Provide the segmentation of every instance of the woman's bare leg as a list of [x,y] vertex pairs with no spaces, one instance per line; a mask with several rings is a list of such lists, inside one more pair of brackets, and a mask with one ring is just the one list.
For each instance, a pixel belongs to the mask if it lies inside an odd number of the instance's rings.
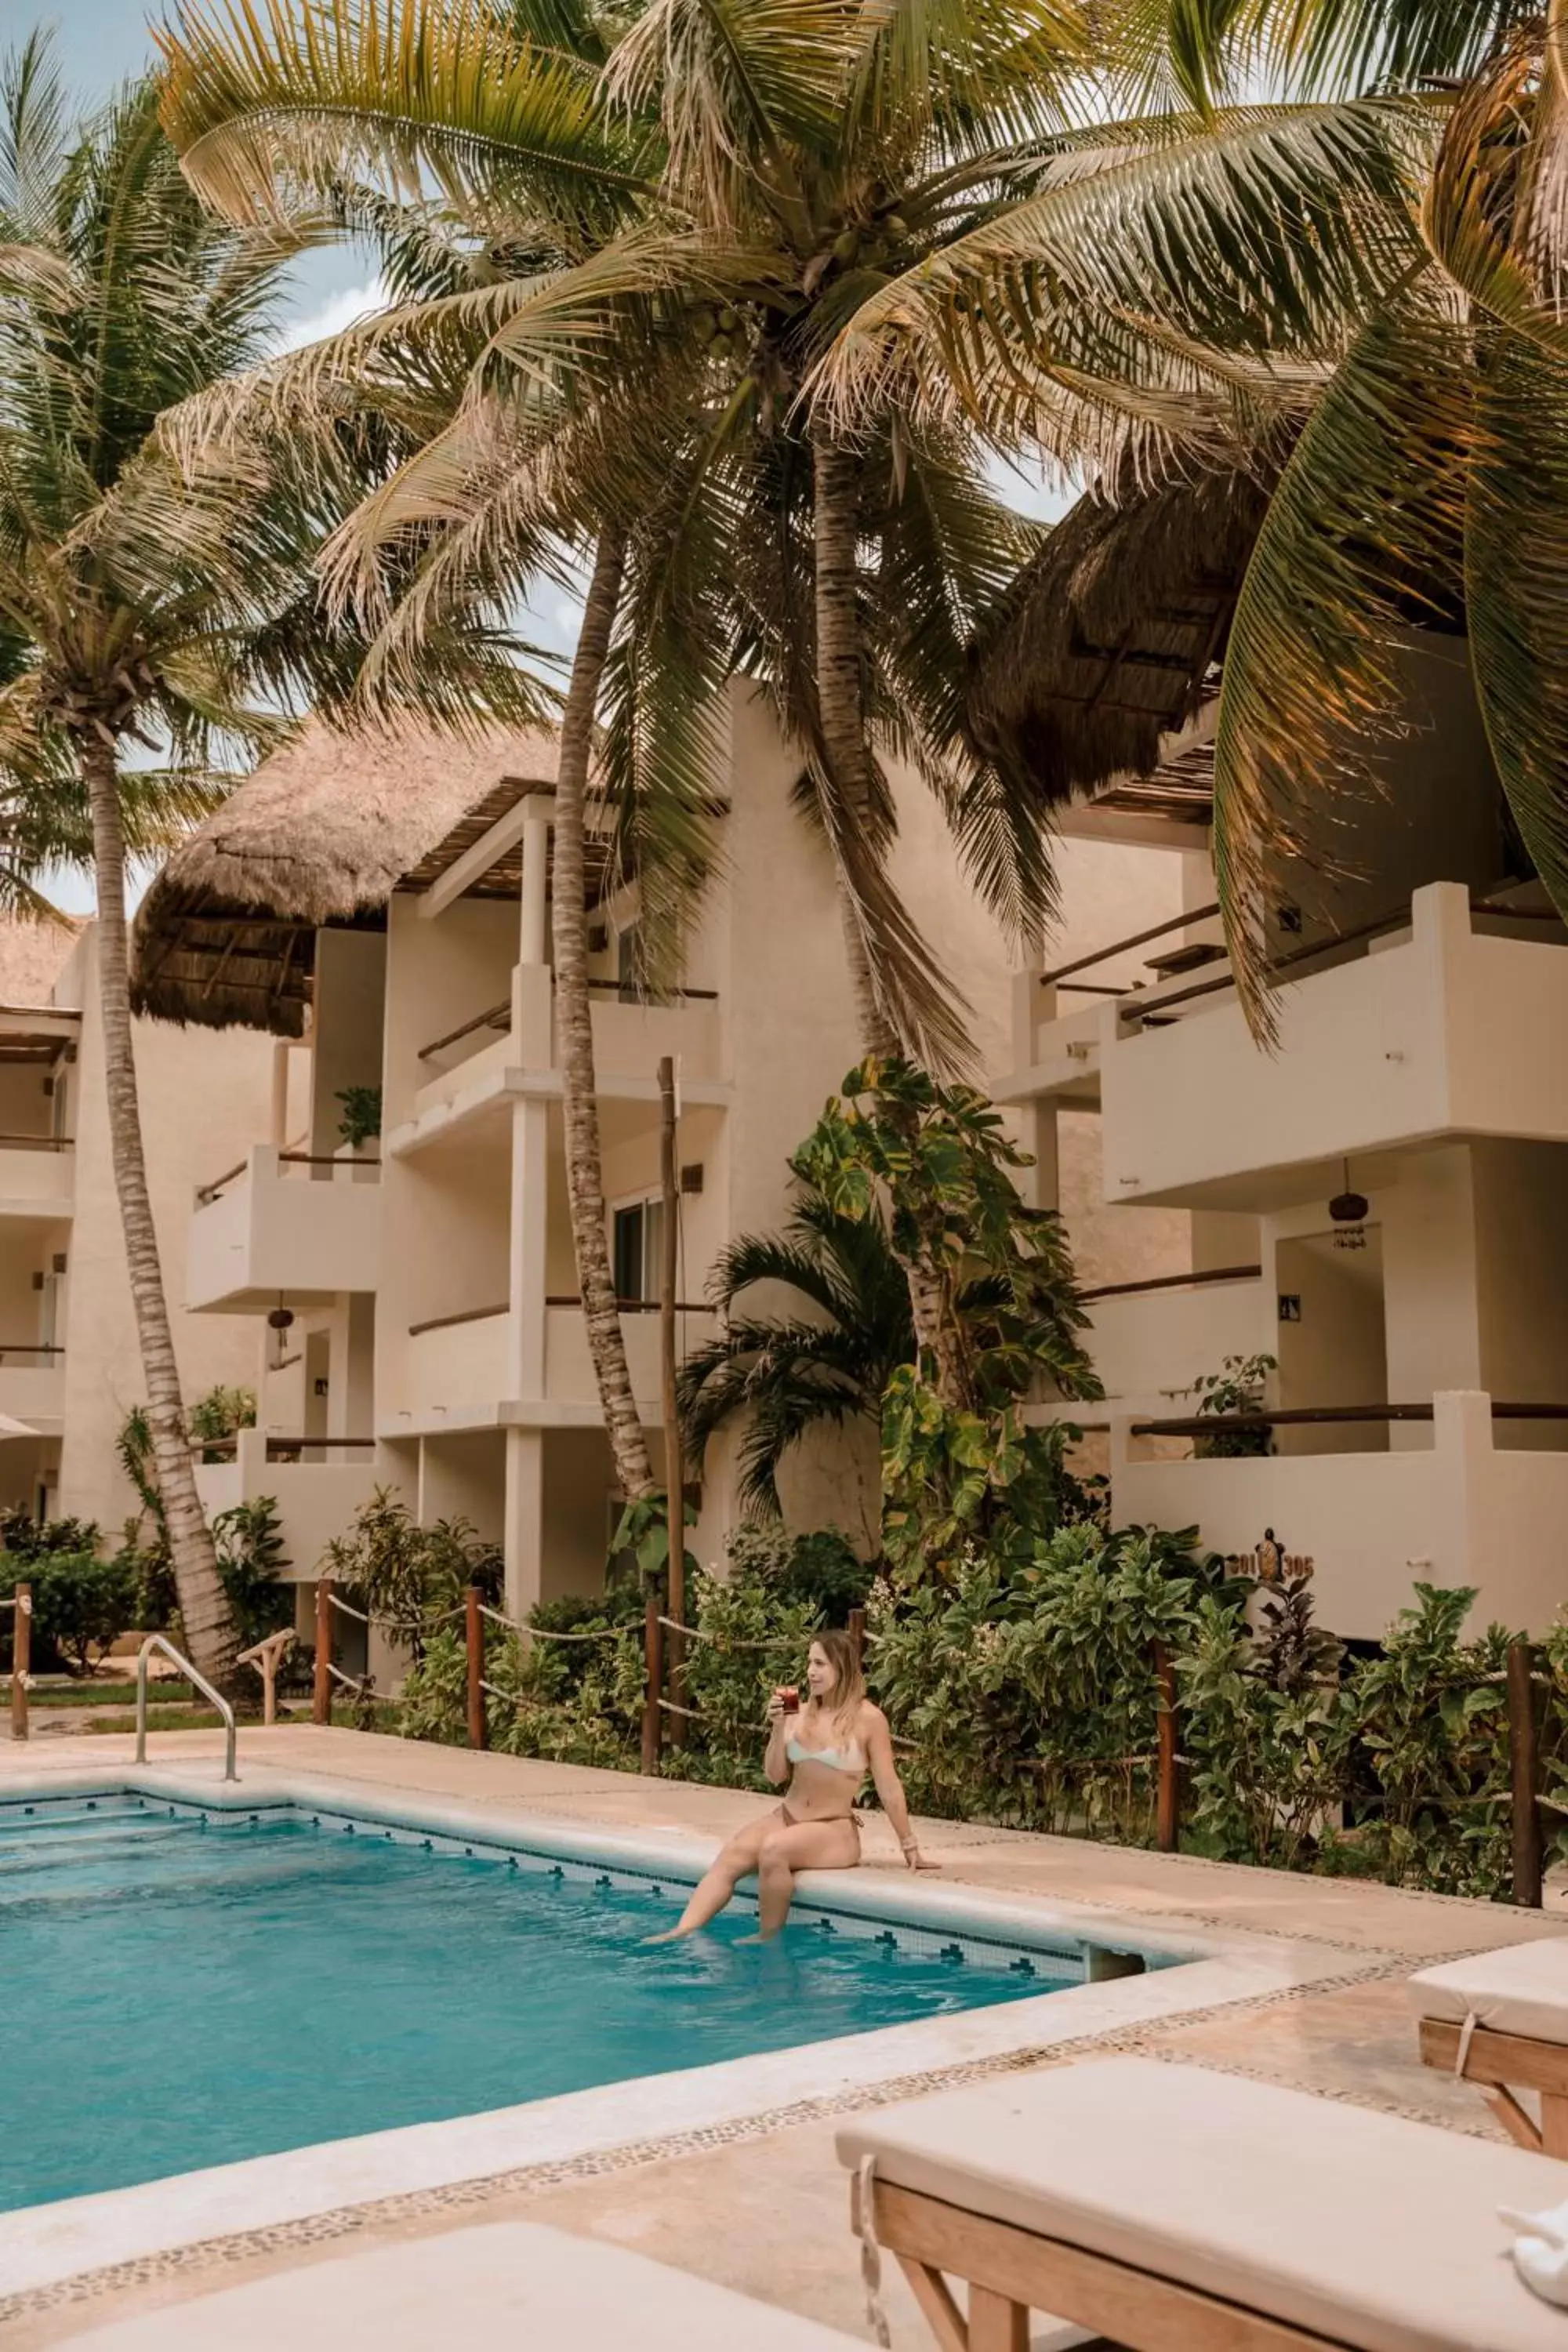
[[760,1937],[765,1941],[779,1932],[785,1921],[792,1900],[795,1874],[802,1870],[853,1867],[859,1862],[859,1836],[852,1819],[768,1826],[762,1840],[758,1864]]
[[781,1819],[782,1808],[740,1832],[728,1843],[695,1888],[679,1922],[670,1929],[644,1940],[654,1945],[688,1937],[710,1922],[729,1903],[740,1880],[756,1871],[764,1842],[775,1830]]

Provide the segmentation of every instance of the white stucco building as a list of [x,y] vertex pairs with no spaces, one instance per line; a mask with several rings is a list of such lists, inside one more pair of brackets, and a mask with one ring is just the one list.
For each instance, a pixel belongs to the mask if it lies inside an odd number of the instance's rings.
[[[137,1499],[121,1470],[114,1445],[127,1412],[145,1397],[110,1150],[97,989],[98,933],[94,925],[62,927],[0,926],[0,1503],[43,1515],[94,1519],[110,1544]],[[213,1154],[241,1148],[266,1110],[270,1076],[268,1046],[258,1037],[181,1036],[162,1024],[138,1021],[135,1040],[150,1189],[169,1292],[178,1362],[187,1398],[218,1384],[248,1383],[256,1367],[253,1328],[241,1318],[186,1316],[183,1297],[191,1189]]]
[[[1271,1527],[1288,1550],[1314,1558],[1321,1617],[1345,1636],[1377,1638],[1416,1580],[1479,1587],[1478,1614],[1540,1633],[1568,1598],[1561,1531],[1568,1507],[1568,937],[1511,833],[1471,691],[1463,637],[1430,635],[1407,648],[1408,735],[1389,756],[1384,797],[1336,814],[1336,876],[1281,866],[1274,877],[1268,941],[1278,993],[1279,1050],[1265,1052],[1249,1036],[1222,946],[1199,793],[1178,866],[1186,919],[1143,940],[1138,924],[1107,925],[1091,962],[1053,951],[1019,975],[1011,1049],[992,1087],[1020,1110],[1048,1163],[1051,1132],[1062,1118],[1099,1121],[1104,1214],[1161,1234],[1145,1278],[1095,1301],[1091,1342],[1105,1382],[1113,1509],[1118,1520],[1196,1526],[1215,1550],[1247,1553]],[[1277,1357],[1266,1401],[1280,1413],[1271,1458],[1195,1458],[1192,1384],[1231,1355]],[[1347,1192],[1365,1199],[1364,1218],[1335,1220],[1329,1203]],[[1200,784],[1208,757],[1200,741],[1177,769]]]
[[[459,1513],[504,1547],[510,1605],[598,1586],[617,1506],[577,1293],[566,1203],[548,937],[553,745],[545,738],[502,739],[478,751],[429,740],[349,747],[315,734],[271,761],[168,863],[138,919],[137,984],[147,1009],[249,1048],[275,1039],[270,1112],[233,1155],[215,1145],[192,1198],[185,1288],[194,1318],[251,1317],[263,1424],[200,1476],[210,1507],[264,1492],[277,1496],[296,1578],[313,1579],[321,1549],[376,1485],[395,1485],[426,1521]],[[611,1235],[638,1406],[658,1448],[660,1417],[657,1313],[653,1223],[659,1181],[657,1063],[668,1053],[679,1066],[682,1339],[710,1328],[707,1274],[728,1238],[781,1223],[789,1202],[788,1159],[858,1053],[829,857],[791,802],[795,767],[760,698],[732,696],[721,873],[691,935],[679,992],[658,1004],[637,1001],[621,977],[637,913],[636,883],[613,888],[605,857],[592,896],[595,1040]],[[1005,1061],[1013,984],[1001,934],[964,879],[930,797],[902,779],[898,880],[973,1012],[976,1070]],[[1180,870],[1150,849],[1098,837],[1061,844],[1066,950],[1179,910]],[[790,1515],[869,1537],[875,1512],[875,1443],[810,1441],[783,1481]],[[695,1549],[712,1559],[738,1513],[725,1447],[706,1462]],[[1126,1227],[1132,1259],[1114,1255],[1116,1226],[1095,1208],[1083,1223],[1086,1278],[1135,1275],[1150,1239]],[[382,1089],[380,1141],[356,1153],[341,1139],[345,1088]],[[1068,1207],[1097,1194],[1088,1121],[1064,1150]]]

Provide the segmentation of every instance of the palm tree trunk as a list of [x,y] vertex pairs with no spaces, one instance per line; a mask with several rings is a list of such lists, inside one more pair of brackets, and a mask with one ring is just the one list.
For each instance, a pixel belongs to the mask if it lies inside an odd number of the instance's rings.
[[84,733],[78,740],[92,818],[98,907],[100,995],[110,1143],[132,1295],[146,1385],[154,1462],[187,1650],[197,1668],[222,1688],[233,1680],[237,1633],[195,1482],[146,1175],[131,1024],[124,887],[125,856],[115,751],[110,742]]
[[[874,798],[863,702],[858,550],[859,465],[854,450],[835,440],[828,426],[819,419],[813,426],[815,577],[817,704],[824,747],[840,800],[850,820],[869,823]],[[851,894],[839,872],[840,910],[864,1052],[882,1060],[899,1056],[902,1047],[881,1003]]]
[[608,524],[600,533],[563,718],[555,798],[552,895],[552,940],[558,1049],[561,1063],[567,1187],[579,1290],[604,1418],[620,1488],[628,1500],[638,1501],[658,1491],[632,1388],[609,1254],[587,970],[584,856],[584,810],[595,719],[626,562],[626,533]]

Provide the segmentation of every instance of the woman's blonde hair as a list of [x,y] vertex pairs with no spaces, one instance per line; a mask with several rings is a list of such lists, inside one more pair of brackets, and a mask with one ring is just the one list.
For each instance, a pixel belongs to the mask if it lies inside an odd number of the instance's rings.
[[836,1721],[847,1717],[867,1698],[867,1691],[856,1644],[851,1635],[846,1631],[827,1631],[813,1636],[813,1646],[820,1648],[833,1668],[834,1679],[831,1696],[822,1703]]

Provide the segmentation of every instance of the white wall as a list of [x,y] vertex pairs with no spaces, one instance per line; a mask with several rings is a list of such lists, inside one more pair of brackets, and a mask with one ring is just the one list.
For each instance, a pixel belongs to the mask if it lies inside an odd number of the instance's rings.
[[[110,1537],[136,1504],[114,1455],[114,1442],[126,1413],[145,1393],[110,1150],[97,987],[97,932],[87,930],[60,981],[60,1001],[82,1006],[84,1016],[75,1097],[75,1207],[65,1306],[65,1423],[58,1510],[97,1520]],[[212,1031],[138,1021],[134,1039],[148,1177],[182,1382],[187,1401],[216,1383],[253,1385],[258,1365],[254,1318],[188,1315],[184,1310],[185,1236],[194,1190],[237,1162],[268,1129],[271,1097],[271,1040],[247,1029]]]

